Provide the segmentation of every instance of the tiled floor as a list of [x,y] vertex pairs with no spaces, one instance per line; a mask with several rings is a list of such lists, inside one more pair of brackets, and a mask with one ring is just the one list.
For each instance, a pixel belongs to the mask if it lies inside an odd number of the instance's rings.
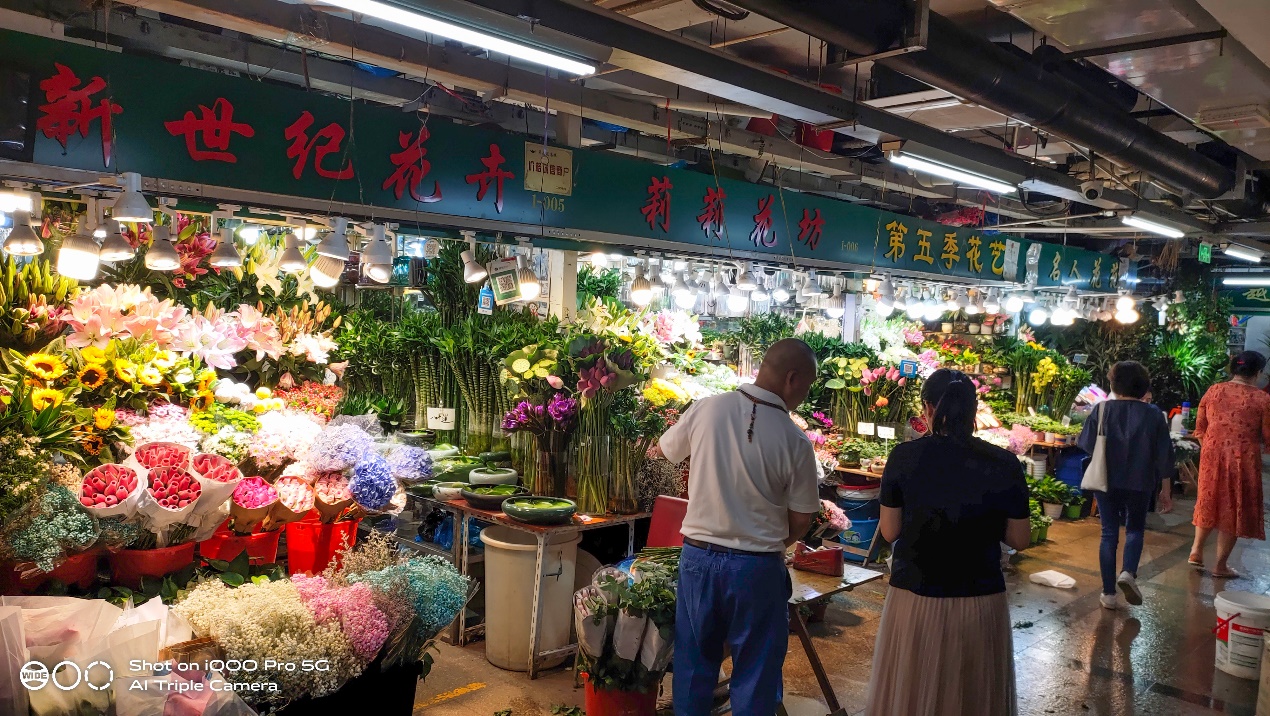
[[[1050,714],[1184,716],[1254,716],[1258,684],[1214,670],[1214,595],[1225,589],[1270,594],[1270,550],[1264,542],[1240,541],[1231,564],[1246,576],[1238,580],[1214,580],[1186,564],[1192,535],[1188,502],[1179,501],[1172,516],[1150,516],[1139,578],[1146,604],[1114,613],[1098,606],[1098,521],[1060,522],[1050,529],[1049,541],[1016,557],[1017,572],[1007,578],[1016,629],[1014,633],[1020,714],[1030,716]],[[438,716],[465,715],[489,716],[507,708],[516,716],[549,714],[554,704],[582,705],[582,693],[572,689],[573,673],[559,669],[532,683],[522,674],[497,670],[485,661],[480,643],[463,649],[442,646],[434,672],[419,688],[415,712]],[[874,640],[886,587],[877,583],[837,599],[822,624],[812,626],[813,637],[843,707],[852,715],[863,711]],[[786,705],[792,716],[818,716],[827,711],[802,649],[792,639],[785,669]],[[1060,590],[1031,584],[1028,574],[1054,568],[1077,579],[1075,590]],[[1209,544],[1207,559],[1211,564],[1215,543]]]

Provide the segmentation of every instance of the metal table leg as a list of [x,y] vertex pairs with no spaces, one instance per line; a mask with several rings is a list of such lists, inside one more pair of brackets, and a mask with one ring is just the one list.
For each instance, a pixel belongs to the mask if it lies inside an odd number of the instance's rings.
[[528,674],[531,681],[537,677],[539,660],[538,655],[540,647],[540,632],[542,617],[542,576],[547,538],[547,532],[537,532],[536,564],[531,612],[530,657],[529,656]]
[[626,554],[627,558],[634,556],[635,530],[635,526],[634,522],[627,522],[628,530],[628,548]]
[[803,647],[830,711],[830,716],[846,716],[846,712],[840,705],[820,659],[807,630],[805,621],[799,612],[799,605],[791,604],[789,608],[790,623]]

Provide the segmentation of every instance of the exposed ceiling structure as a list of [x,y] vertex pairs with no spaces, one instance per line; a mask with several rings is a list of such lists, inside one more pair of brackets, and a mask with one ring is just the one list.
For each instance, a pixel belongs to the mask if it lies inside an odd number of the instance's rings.
[[[1232,240],[1270,252],[1256,241],[1270,232],[1270,16],[1261,0],[837,0],[389,0],[394,7],[446,20],[584,61],[598,69],[584,78],[556,72],[391,22],[353,13],[320,0],[0,0],[0,25],[106,43],[126,51],[161,55],[187,63],[518,131],[546,132],[562,142],[689,166],[959,223],[1010,224],[1012,231],[1060,235],[1109,251],[1129,241],[1162,243],[1163,239],[1121,223],[1132,213],[1216,242]],[[998,195],[888,162],[897,149],[1015,186],[1018,192]]]

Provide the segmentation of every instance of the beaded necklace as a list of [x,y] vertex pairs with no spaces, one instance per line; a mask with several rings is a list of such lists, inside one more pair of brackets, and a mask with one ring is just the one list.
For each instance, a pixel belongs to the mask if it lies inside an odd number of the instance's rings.
[[752,443],[753,434],[756,415],[758,405],[762,405],[780,410],[783,413],[788,413],[785,407],[756,397],[738,388],[737,392],[753,402],[750,420],[747,432],[747,441]]

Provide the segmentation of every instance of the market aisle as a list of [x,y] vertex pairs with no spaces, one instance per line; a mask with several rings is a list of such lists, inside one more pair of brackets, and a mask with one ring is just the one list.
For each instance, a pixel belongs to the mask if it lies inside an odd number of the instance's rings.
[[[1223,588],[1270,593],[1270,545],[1240,542],[1231,565],[1248,576],[1236,581],[1218,581],[1196,572],[1186,562],[1193,531],[1189,523],[1192,500],[1177,500],[1173,516],[1150,516],[1140,575],[1146,606],[1111,613],[1099,607],[1097,557],[1099,531],[1096,519],[1056,523],[1049,532],[1050,540],[1016,558],[1017,572],[1007,578],[1013,615],[1020,711],[1023,716],[1054,714],[1196,716],[1211,714],[1254,716],[1257,684],[1214,670],[1213,597]],[[416,712],[439,716],[488,716],[507,708],[516,716],[547,715],[554,704],[581,705],[582,694],[572,689],[572,672],[557,670],[534,682],[489,666],[479,645],[458,649],[442,646],[436,669],[417,694]],[[872,584],[834,601],[823,622],[810,628],[842,704],[853,715],[863,710],[871,656],[886,587]],[[824,716],[823,700],[803,652],[794,639],[785,668],[787,703],[791,716]],[[1047,569],[1062,571],[1078,580],[1076,590],[1057,590],[1031,584],[1027,575]],[[1212,562],[1213,543],[1206,558]]]

